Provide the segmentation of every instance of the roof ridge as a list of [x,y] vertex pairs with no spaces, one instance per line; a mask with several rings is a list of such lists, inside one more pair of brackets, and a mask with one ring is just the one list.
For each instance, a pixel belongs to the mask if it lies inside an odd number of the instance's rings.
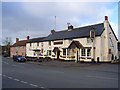
[[[73,28],[73,30],[76,29],[87,27],[96,25],[103,24],[103,22],[95,24],[94,24],[82,26],[77,28]],[[57,32],[68,31],[67,28],[66,30],[56,31],[55,30],[55,34]]]

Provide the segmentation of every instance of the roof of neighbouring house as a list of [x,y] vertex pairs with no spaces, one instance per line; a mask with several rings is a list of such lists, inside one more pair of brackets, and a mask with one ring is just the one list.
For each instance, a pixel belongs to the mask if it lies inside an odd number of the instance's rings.
[[104,23],[98,23],[100,24],[96,24],[82,27],[72,29],[70,32],[69,30],[59,31],[55,32],[49,35],[47,36],[49,37],[44,38],[43,41],[59,40],[68,39],[75,38],[90,37],[90,32],[91,28],[94,28],[95,34],[96,36],[100,36],[104,30]]
[[30,40],[22,40],[15,43],[10,47],[13,47],[22,46],[26,46],[26,43],[32,39],[28,39]]
[[38,38],[34,38],[27,42],[27,43],[38,42],[42,41],[44,38],[47,38],[45,37],[40,37]]

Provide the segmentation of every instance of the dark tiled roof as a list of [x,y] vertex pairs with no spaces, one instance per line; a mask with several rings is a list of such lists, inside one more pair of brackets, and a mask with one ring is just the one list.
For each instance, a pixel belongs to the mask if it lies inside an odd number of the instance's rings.
[[75,38],[87,37],[90,37],[90,32],[91,28],[94,28],[95,32],[96,37],[97,36],[100,36],[104,30],[104,23],[99,23],[101,24],[97,24],[83,27],[72,29],[74,30],[69,31],[67,30],[55,32],[56,33],[51,34],[47,37],[42,40],[45,41],[58,40],[68,39]]
[[19,41],[12,45],[11,47],[22,46],[26,46],[26,43],[31,40],[21,40],[23,41]]
[[40,37],[38,38],[34,38],[27,42],[27,43],[38,42],[43,41],[44,38],[47,38],[45,37]]

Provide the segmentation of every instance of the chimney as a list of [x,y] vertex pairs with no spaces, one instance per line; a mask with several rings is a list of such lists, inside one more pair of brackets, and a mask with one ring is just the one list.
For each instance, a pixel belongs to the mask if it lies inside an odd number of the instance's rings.
[[105,16],[105,20],[108,20],[108,16]]
[[29,40],[29,36],[27,36],[27,40]]
[[19,40],[19,38],[16,38],[16,42],[20,41]]
[[73,26],[71,24],[69,27],[68,25],[68,30],[72,30],[73,28]]
[[54,28],[52,31],[51,29],[51,34],[55,33],[55,32]]

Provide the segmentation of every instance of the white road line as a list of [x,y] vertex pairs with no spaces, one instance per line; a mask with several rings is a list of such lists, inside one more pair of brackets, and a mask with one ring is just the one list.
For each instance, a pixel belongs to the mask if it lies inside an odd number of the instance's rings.
[[28,84],[35,87],[38,87],[38,85],[32,84]]
[[6,77],[6,75],[2,75],[5,77]]
[[39,87],[42,88],[46,88],[44,87]]
[[21,81],[21,83],[26,83],[27,84],[29,82]]
[[21,81],[18,79],[13,79],[16,81]]
[[108,79],[117,80],[119,79],[113,78],[104,77],[96,76],[88,76],[87,77],[97,78],[104,79]]
[[14,79],[12,77],[8,77],[10,79]]

